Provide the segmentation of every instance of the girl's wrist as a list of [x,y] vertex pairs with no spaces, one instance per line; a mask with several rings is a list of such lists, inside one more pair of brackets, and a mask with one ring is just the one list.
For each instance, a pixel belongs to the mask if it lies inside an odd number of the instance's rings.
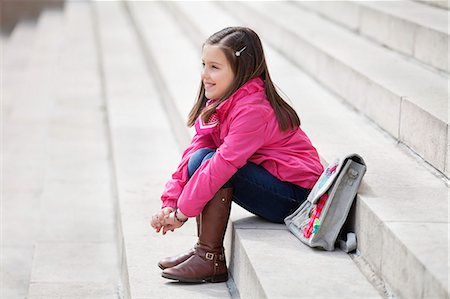
[[174,218],[179,222],[183,224],[188,221],[189,218],[186,216],[177,208],[176,210],[175,208],[174,214]]

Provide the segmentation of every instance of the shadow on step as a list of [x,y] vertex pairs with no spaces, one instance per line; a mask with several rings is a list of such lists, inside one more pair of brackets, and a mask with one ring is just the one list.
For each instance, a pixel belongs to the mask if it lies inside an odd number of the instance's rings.
[[32,0],[0,0],[0,21],[1,33],[4,35],[9,36],[14,28],[17,22],[22,19],[34,20],[35,21],[38,19],[41,12],[46,9],[63,9],[64,5],[64,0],[51,0],[53,1],[45,0],[40,1]]

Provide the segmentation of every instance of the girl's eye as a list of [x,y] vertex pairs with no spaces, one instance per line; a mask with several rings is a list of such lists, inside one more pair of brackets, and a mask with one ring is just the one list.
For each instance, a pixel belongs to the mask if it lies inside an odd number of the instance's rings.
[[[214,65],[211,65],[207,67],[214,69],[218,69],[220,68]],[[204,67],[205,69],[206,65],[203,61],[201,64],[203,69]]]

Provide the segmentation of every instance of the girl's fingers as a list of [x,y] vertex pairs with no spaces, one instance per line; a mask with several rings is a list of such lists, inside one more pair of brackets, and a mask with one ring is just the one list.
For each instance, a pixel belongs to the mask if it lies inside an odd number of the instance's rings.
[[156,219],[152,219],[150,224],[152,224],[150,225],[154,228],[160,227],[161,226],[161,222]]
[[162,231],[163,236],[164,235],[169,231],[174,232],[175,229],[179,227],[170,216],[170,213],[175,209],[171,208],[164,208],[158,212],[153,215],[150,222],[151,226],[155,229],[156,233],[158,233]]
[[168,219],[171,212],[172,212],[173,208],[164,208],[153,215],[150,223],[153,228],[159,232],[162,226],[168,225],[167,224],[167,219]]
[[165,235],[169,229],[169,226],[164,226],[163,229],[163,235]]
[[163,235],[165,235],[170,229],[170,231],[174,231],[174,227],[171,225],[166,225],[168,226],[164,226],[163,229]]

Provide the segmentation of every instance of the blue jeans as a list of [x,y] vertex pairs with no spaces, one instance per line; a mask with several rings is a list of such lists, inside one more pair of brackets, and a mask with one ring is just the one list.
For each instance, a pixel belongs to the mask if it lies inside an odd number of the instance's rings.
[[[238,170],[228,182],[222,188],[233,187],[233,201],[248,211],[269,221],[277,223],[284,223],[284,218],[290,214],[300,206],[306,199],[311,190],[303,188],[291,183],[282,181],[275,177],[260,165],[249,162]],[[188,169],[189,177],[191,177],[201,164],[212,157],[215,153],[215,149],[203,148],[196,151],[191,157],[188,163]]]

